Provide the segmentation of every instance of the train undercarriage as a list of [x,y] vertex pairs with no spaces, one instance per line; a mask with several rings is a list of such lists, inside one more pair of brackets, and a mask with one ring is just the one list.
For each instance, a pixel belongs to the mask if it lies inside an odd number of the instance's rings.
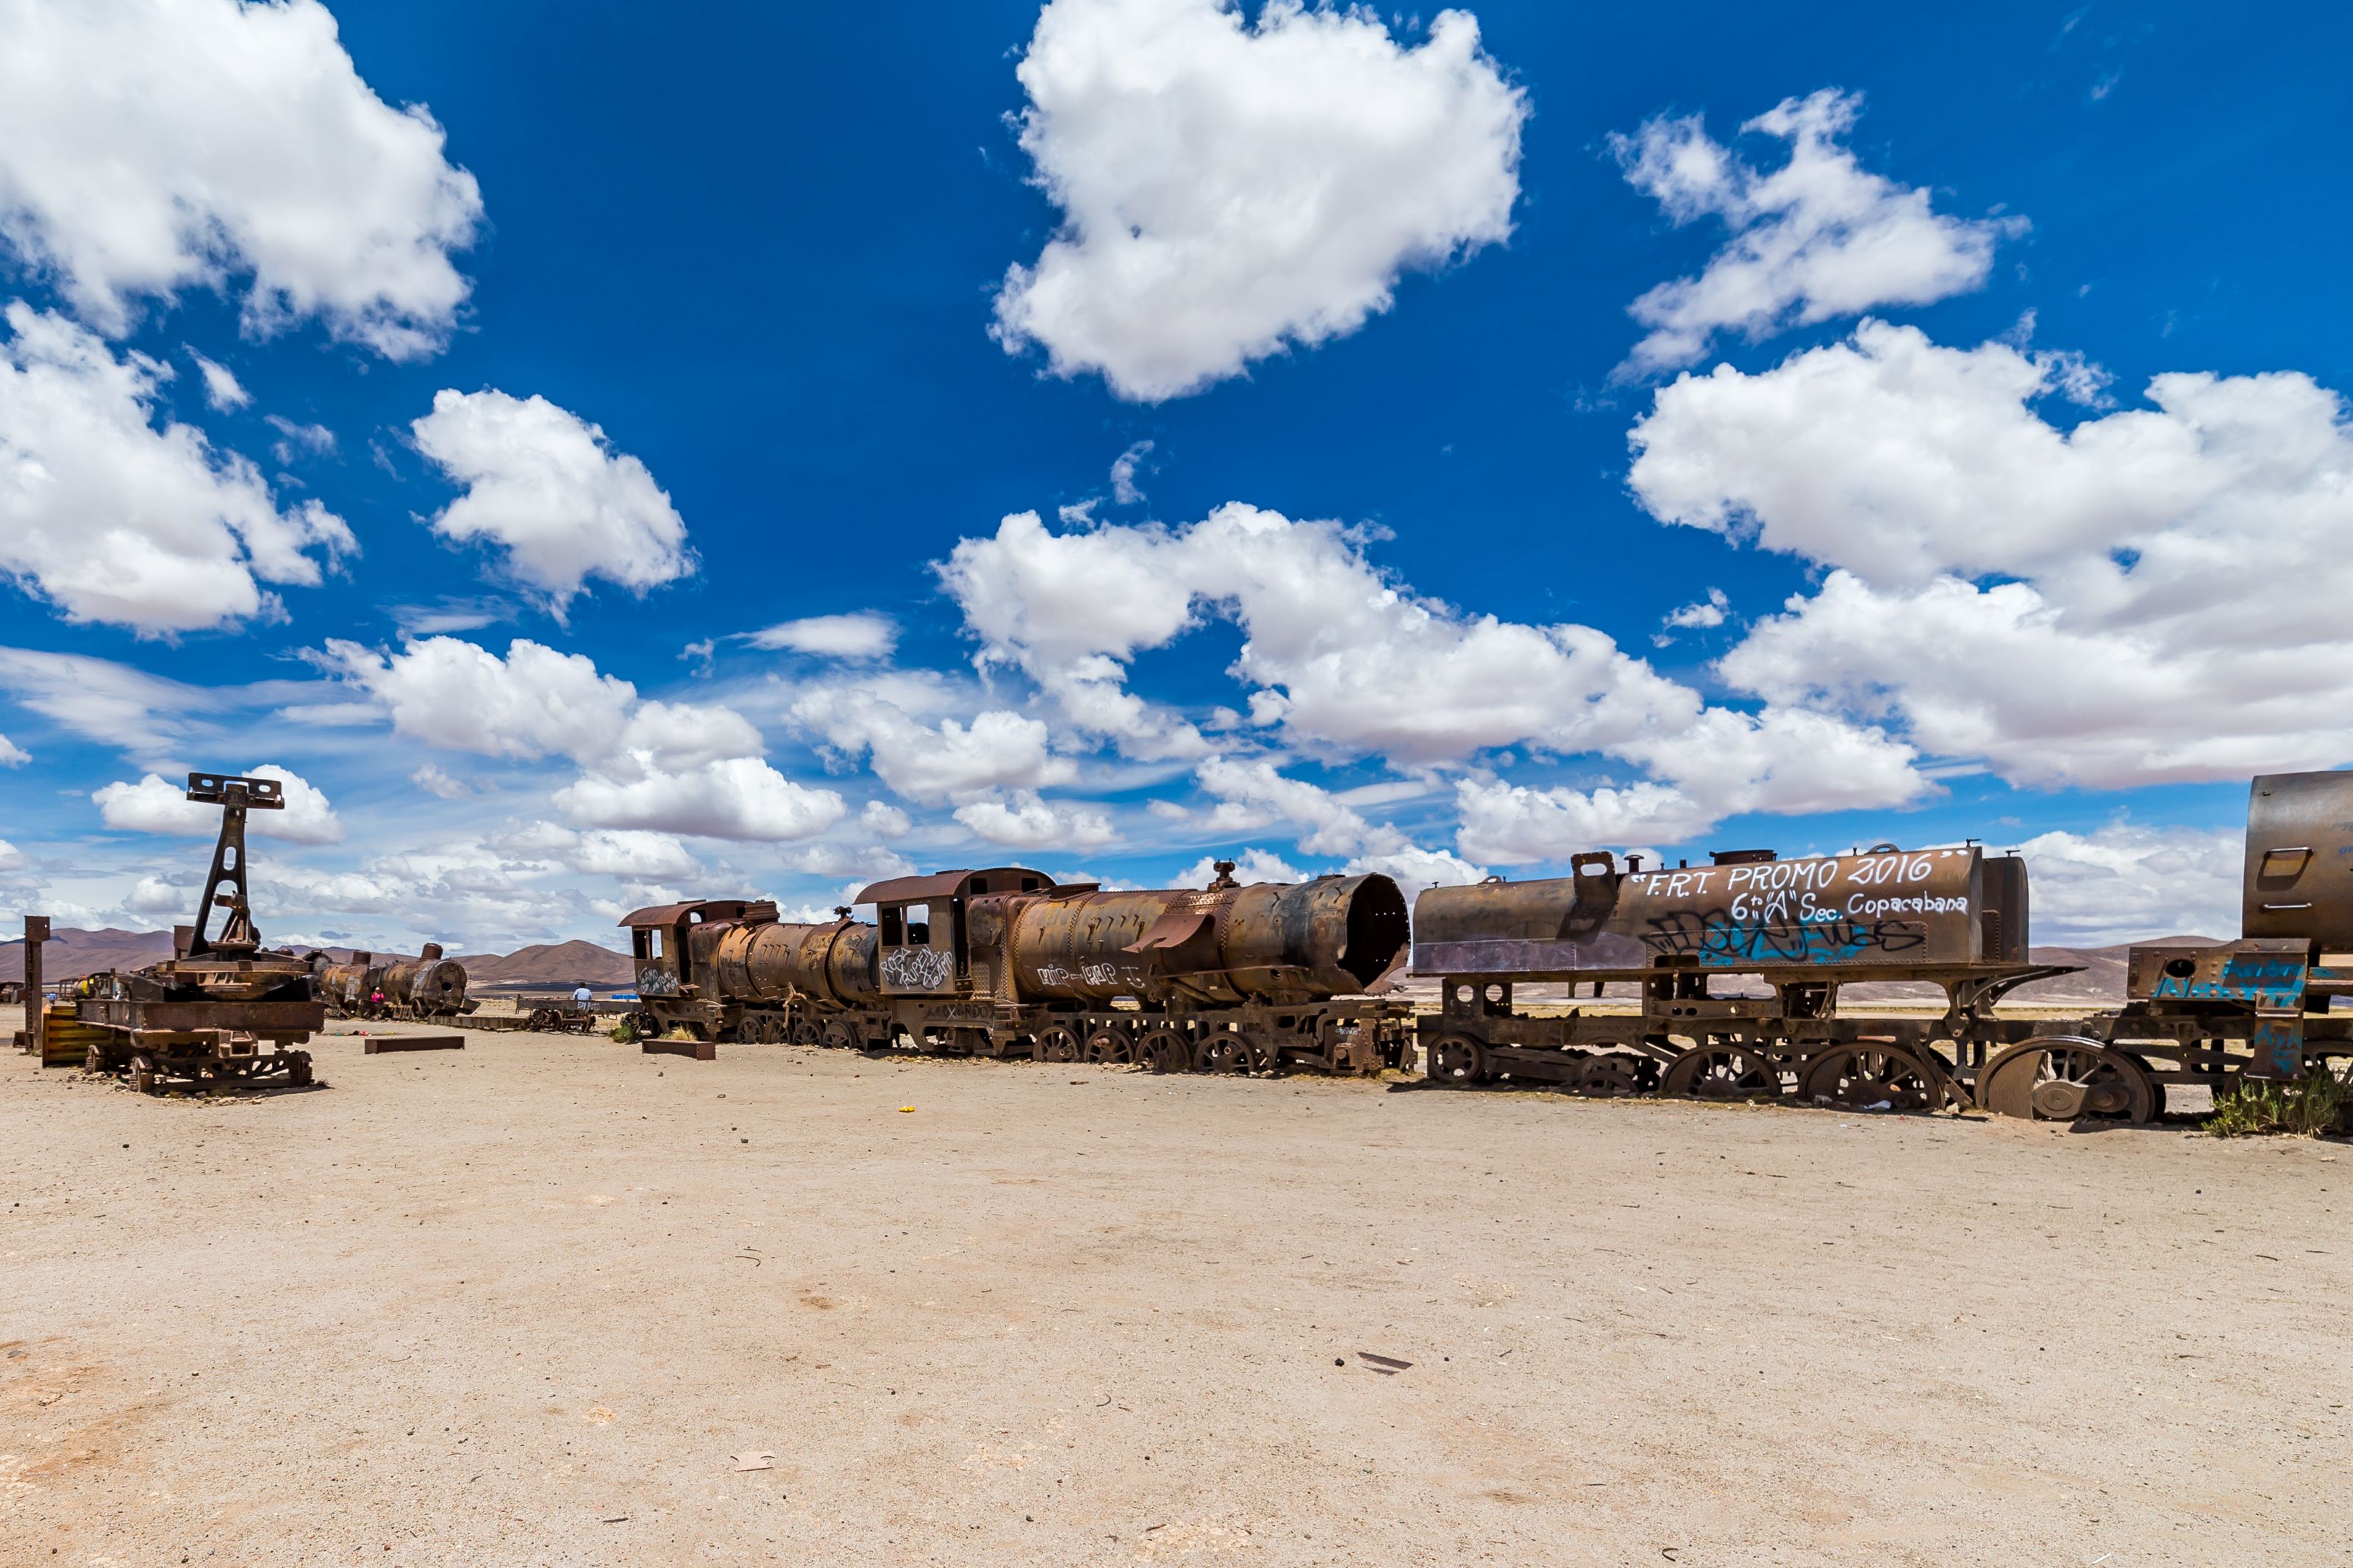
[[1396,999],[1352,999],[1296,1005],[1252,1003],[1198,1010],[1110,1006],[1093,1009],[961,1001],[898,1001],[866,1008],[821,1008],[800,999],[746,1004],[649,997],[636,1026],[642,1036],[681,1031],[712,1042],[782,1043],[866,1050],[1145,1067],[1154,1070],[1272,1074],[1289,1070],[1367,1075],[1405,1065],[1413,1042],[1412,1007]]
[[2281,1022],[2232,1005],[2141,1002],[2067,1019],[2002,1016],[1990,1010],[2004,993],[2057,971],[2034,969],[2004,976],[1901,975],[1944,984],[1953,1000],[1940,1016],[1876,1016],[1838,1011],[1835,987],[1812,975],[1780,979],[1770,997],[1711,997],[1694,983],[1636,971],[1600,978],[1640,981],[1648,991],[1639,1010],[1568,1007],[1549,1015],[1515,1010],[1510,983],[1459,977],[1448,980],[1443,1010],[1419,1019],[1417,1031],[1431,1080],[1455,1088],[1487,1083],[1547,1087],[1599,1098],[1641,1094],[1890,1110],[1981,1110],[2028,1120],[2149,1121],[2167,1111],[2168,1090],[2194,1085],[2223,1094],[2250,1076],[2285,1079],[2353,1062],[2353,1015],[2305,1014],[2295,1021],[2292,1062],[2279,1059]]

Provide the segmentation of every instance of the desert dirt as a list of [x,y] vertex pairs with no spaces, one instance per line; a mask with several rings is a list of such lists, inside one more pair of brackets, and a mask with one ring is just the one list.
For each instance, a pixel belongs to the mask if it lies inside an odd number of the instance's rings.
[[1363,1081],[1212,1079],[1026,1063],[895,1061],[780,1047],[730,1047],[702,1064],[586,1037],[474,1035],[464,1051],[370,1056],[342,1032],[317,1044],[322,1087],[221,1101],[161,1100],[0,1053],[0,1563],[13,1564],[1329,1563],[2297,1563],[2343,1561],[2352,1268],[2353,1156],[2313,1142],[2221,1142],[2174,1126],[2092,1133],[2011,1122],[1416,1089]]

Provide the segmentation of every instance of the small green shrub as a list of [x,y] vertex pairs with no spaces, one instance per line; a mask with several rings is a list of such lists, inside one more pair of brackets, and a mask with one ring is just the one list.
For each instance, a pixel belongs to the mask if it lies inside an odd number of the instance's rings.
[[2231,1089],[2218,1094],[2205,1130],[2219,1137],[2271,1134],[2317,1137],[2338,1130],[2346,1110],[2348,1093],[2353,1091],[2353,1067],[2341,1077],[2323,1066],[2300,1079],[2284,1082],[2242,1079]]

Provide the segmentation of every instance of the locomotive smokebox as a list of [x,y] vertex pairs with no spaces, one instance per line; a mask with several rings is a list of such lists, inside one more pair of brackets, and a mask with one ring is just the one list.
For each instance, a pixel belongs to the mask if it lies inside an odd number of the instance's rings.
[[1204,1002],[1302,1001],[1363,993],[1387,974],[1408,946],[1409,926],[1406,900],[1391,879],[1377,875],[1323,878],[1293,885],[1214,886],[1207,890],[1092,891],[1021,899],[1010,915],[1009,954],[1024,996],[1102,1004],[1122,995],[1154,997],[1180,993]]
[[433,946],[427,957],[394,963],[383,969],[380,985],[388,1002],[414,1006],[426,1013],[458,1012],[467,998],[468,974],[462,964],[438,957],[438,946]]

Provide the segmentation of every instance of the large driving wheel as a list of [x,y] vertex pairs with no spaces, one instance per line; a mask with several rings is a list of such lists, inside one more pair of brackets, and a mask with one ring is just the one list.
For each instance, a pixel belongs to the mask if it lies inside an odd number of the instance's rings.
[[1440,1037],[1430,1047],[1428,1055],[1428,1076],[1431,1081],[1452,1087],[1463,1087],[1477,1083],[1484,1078],[1487,1068],[1486,1050],[1482,1042],[1468,1035],[1450,1034]]
[[1152,1030],[1137,1044],[1137,1058],[1154,1073],[1185,1072],[1191,1069],[1193,1061],[1191,1047],[1183,1034],[1172,1028]]
[[1982,1070],[1977,1083],[1978,1105],[1993,1113],[2023,1119],[2060,1121],[2103,1119],[2144,1125],[2156,1115],[2158,1095],[2148,1068],[2127,1055],[2083,1037],[2053,1037],[2026,1041],[2001,1053]]
[[1667,1095],[1716,1100],[1771,1100],[1779,1098],[1784,1089],[1778,1067],[1762,1052],[1746,1047],[1709,1046],[1690,1050],[1671,1062],[1662,1079],[1662,1092]]
[[1245,1074],[1267,1070],[1271,1062],[1271,1054],[1244,1033],[1232,1031],[1219,1031],[1206,1037],[1199,1052],[1200,1065],[1203,1070],[1215,1073]]
[[1035,1051],[1038,1059],[1057,1063],[1071,1063],[1082,1060],[1085,1048],[1075,1031],[1066,1026],[1055,1025],[1044,1029],[1037,1037]]
[[1130,1065],[1136,1060],[1134,1038],[1124,1027],[1115,1025],[1107,1025],[1090,1035],[1084,1045],[1084,1059],[1091,1063],[1104,1065]]
[[825,1032],[816,1020],[806,1016],[795,1018],[790,1026],[789,1036],[792,1044],[806,1047],[815,1047],[825,1043]]
[[1882,1110],[1925,1111],[1941,1109],[1946,1098],[1947,1076],[1910,1051],[1889,1044],[1831,1047],[1817,1056],[1807,1070],[1800,1087],[1800,1097],[1810,1102],[1850,1110]]

